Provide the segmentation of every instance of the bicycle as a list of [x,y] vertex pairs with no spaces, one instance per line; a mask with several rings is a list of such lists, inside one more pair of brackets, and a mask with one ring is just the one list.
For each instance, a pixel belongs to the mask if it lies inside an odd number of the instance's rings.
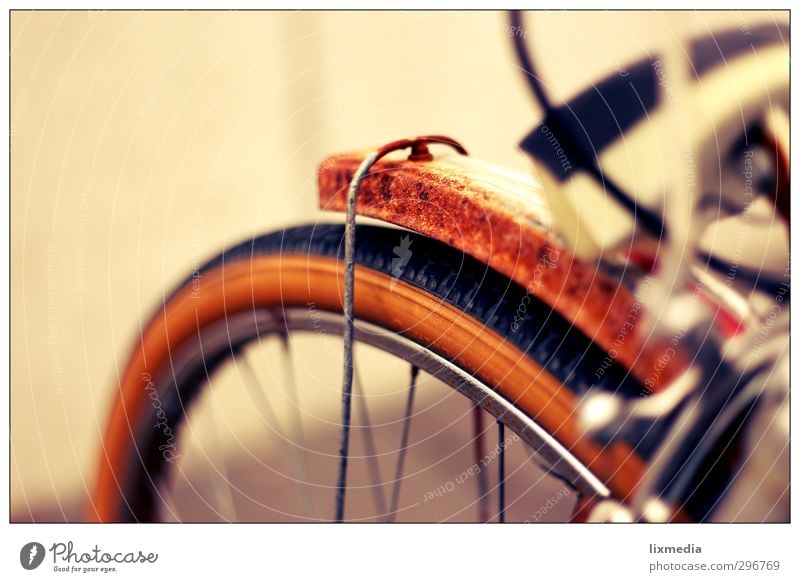
[[[521,39],[514,37],[522,68],[546,115],[521,145],[536,161],[541,182],[471,159],[457,141],[441,136],[423,136],[324,160],[319,171],[320,209],[348,213],[345,223],[304,225],[267,234],[226,250],[193,272],[155,312],[125,366],[107,433],[88,519],[104,521],[227,520],[237,516],[237,506],[259,504],[244,487],[231,487],[214,508],[180,468],[180,434],[196,432],[189,419],[197,398],[213,398],[214,379],[227,372],[243,380],[250,405],[286,450],[286,467],[260,466],[288,485],[291,510],[268,505],[270,520],[345,521],[348,495],[372,495],[375,510],[348,519],[393,521],[413,514],[414,507],[450,493],[449,486],[474,481],[477,498],[468,510],[479,521],[507,521],[510,451],[516,438],[529,447],[514,474],[533,456],[578,499],[569,517],[577,521],[649,521],[754,519],[725,507],[731,498],[752,487],[753,452],[768,433],[776,463],[789,441],[773,435],[776,415],[786,413],[788,317],[775,314],[761,352],[751,359],[744,348],[765,317],[751,308],[751,292],[788,298],[788,282],[738,269],[735,284],[750,286],[750,295],[715,281],[708,273],[727,269],[725,262],[699,253],[699,263],[684,266],[679,257],[697,252],[698,229],[715,217],[740,214],[748,206],[736,186],[737,163],[757,157],[763,171],[758,188],[788,225],[788,125],[778,108],[788,105],[788,68],[780,27],[762,31],[758,46],[770,66],[761,76],[772,99],[765,112],[764,87],[754,83],[726,124],[712,123],[716,157],[727,164],[704,164],[702,178],[723,188],[693,206],[701,226],[682,224],[679,213],[645,204],[600,167],[600,152],[617,138],[641,133],[638,122],[652,113],[668,64],[633,63],[625,77],[613,75],[561,107],[550,102]],[[474,463],[451,480],[434,484],[415,505],[401,503],[412,419],[421,387],[433,377],[468,399],[455,420],[470,427]],[[298,334],[324,341],[342,335],[343,387],[337,451],[307,449],[291,361]],[[353,398],[364,399],[352,343],[373,347],[409,366],[390,481],[382,482],[366,407],[357,426],[352,421]],[[597,234],[568,202],[587,188],[598,188],[629,214],[625,229]],[[284,431],[252,361],[269,343],[288,367],[284,377],[292,429]],[[744,51],[738,44],[714,59],[708,44],[696,51],[694,64],[704,72],[737,63]],[[200,517],[181,516],[169,491],[177,479],[193,492]],[[348,486],[348,461],[364,461],[368,485]],[[364,455],[351,457],[350,436],[356,427],[362,430]],[[497,421],[497,446],[488,450],[486,412]],[[331,474],[320,480],[304,453]],[[381,225],[355,225],[355,214],[381,221]],[[720,80],[715,105],[731,102]],[[209,471],[228,482],[224,460]],[[680,233],[694,246],[675,250]],[[522,26],[519,13],[512,14],[512,27]],[[774,472],[778,488],[789,476]],[[463,511],[448,516],[463,522]],[[288,494],[269,490],[279,500]]]

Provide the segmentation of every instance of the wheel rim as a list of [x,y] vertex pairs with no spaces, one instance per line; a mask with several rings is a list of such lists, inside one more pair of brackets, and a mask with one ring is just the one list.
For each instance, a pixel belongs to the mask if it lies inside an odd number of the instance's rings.
[[[583,496],[604,498],[610,494],[608,488],[581,462],[540,426],[512,403],[475,378],[427,348],[378,326],[362,321],[355,321],[355,338],[359,343],[379,348],[383,351],[399,358],[441,381],[499,420],[523,440],[546,465],[549,472],[566,482]],[[215,349],[229,349],[230,344],[237,345],[275,334],[303,332],[341,335],[344,324],[343,315],[333,313],[312,313],[307,310],[293,308],[277,313],[271,310],[260,310],[253,314],[241,314],[228,319],[224,325],[207,331],[201,340],[206,354]],[[172,381],[159,383],[169,385],[167,391],[174,391],[174,384],[204,365],[200,352],[193,350],[172,360]]]
[[[167,309],[154,320],[133,357],[121,385],[122,397],[116,407],[105,442],[105,450],[97,492],[93,499],[93,518],[116,521],[119,517],[119,498],[130,456],[126,459],[125,440],[134,437],[131,428],[142,415],[142,373],[156,368],[157,358],[151,354],[161,348],[163,364],[172,360],[172,345],[179,345],[210,320],[229,318],[239,311],[253,316],[254,306],[264,304],[283,305],[294,326],[302,327],[302,320],[292,308],[313,301],[322,310],[339,310],[341,305],[337,284],[341,279],[340,264],[326,257],[292,256],[265,256],[225,267],[204,277],[199,289],[185,289],[172,299]],[[405,329],[407,335],[416,335],[415,341],[434,339],[445,357],[440,356],[437,365],[444,370],[449,359],[460,362],[458,367],[480,370],[479,375],[498,377],[507,385],[523,379],[525,388],[535,379],[538,391],[524,389],[514,398],[501,396],[527,419],[537,415],[550,423],[543,422],[544,430],[527,429],[522,432],[539,438],[535,445],[548,452],[559,451],[559,471],[567,474],[584,489],[604,494],[627,495],[641,474],[641,461],[623,446],[610,451],[581,439],[572,421],[570,396],[552,385],[555,380],[550,378],[550,394],[541,390],[549,380],[526,358],[512,354],[499,337],[483,328],[466,333],[465,329],[476,324],[471,318],[411,286],[365,268],[358,268],[356,316],[373,320],[387,319],[385,300],[401,298],[413,307],[405,314],[415,329]],[[484,400],[486,392],[477,383],[458,381]],[[386,327],[393,333],[404,326],[395,313]],[[554,434],[571,438],[549,441],[540,437]],[[463,360],[478,359],[476,366],[464,366]],[[363,297],[380,297],[382,301],[364,301]],[[561,417],[556,423],[543,412]],[[486,362],[486,345],[492,358]],[[520,420],[517,414],[511,414],[512,422]],[[311,293],[326,288],[327,294]],[[334,326],[331,320],[326,320],[322,325]],[[588,464],[578,458],[592,459]],[[176,311],[183,317],[176,321]]]

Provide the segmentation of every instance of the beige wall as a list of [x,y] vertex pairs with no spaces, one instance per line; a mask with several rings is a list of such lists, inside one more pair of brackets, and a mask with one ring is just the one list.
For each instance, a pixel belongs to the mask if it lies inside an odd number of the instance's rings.
[[[11,16],[12,244],[12,508],[17,515],[32,507],[73,508],[93,478],[92,468],[121,360],[148,311],[193,265],[226,244],[285,224],[316,220],[314,166],[327,154],[420,133],[444,133],[460,139],[477,156],[525,171],[527,164],[515,145],[536,120],[536,110],[517,71],[503,14],[303,13],[100,13],[16,12]],[[535,30],[541,40],[544,76],[565,95],[652,43],[662,16],[629,14],[541,16]],[[702,29],[713,16],[694,16],[692,26]],[[724,18],[737,23],[743,16],[730,13]]]

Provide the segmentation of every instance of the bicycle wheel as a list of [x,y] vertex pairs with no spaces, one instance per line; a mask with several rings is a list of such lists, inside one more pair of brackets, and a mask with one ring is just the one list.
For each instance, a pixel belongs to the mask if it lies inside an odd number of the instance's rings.
[[[639,396],[642,388],[624,369],[608,364],[607,355],[569,323],[514,282],[450,247],[426,237],[391,228],[358,226],[355,281],[356,340],[375,346],[445,382],[489,412],[541,456],[550,471],[587,496],[629,497],[643,473],[644,461],[636,443],[617,442],[605,447],[582,435],[575,414],[577,400],[590,388]],[[149,521],[158,519],[163,497],[160,488],[173,468],[170,458],[191,406],[220,365],[234,360],[247,346],[268,336],[286,337],[300,331],[339,333],[342,328],[343,225],[301,226],[265,235],[227,250],[192,274],[167,300],[147,324],[125,368],[104,440],[97,484],[91,500],[90,519],[105,521]],[[408,235],[404,256],[398,259],[396,249]]]

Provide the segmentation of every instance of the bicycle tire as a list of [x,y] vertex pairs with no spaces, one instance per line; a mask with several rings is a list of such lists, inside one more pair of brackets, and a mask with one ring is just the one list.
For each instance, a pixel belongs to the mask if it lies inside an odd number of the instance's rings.
[[[556,312],[509,279],[459,251],[425,236],[385,227],[361,226],[357,227],[355,317],[382,326],[425,346],[479,379],[525,411],[602,480],[616,498],[624,499],[631,495],[644,471],[643,453],[634,443],[618,442],[605,446],[581,434],[575,414],[576,401],[590,388],[636,396],[644,393],[636,380],[617,364],[608,365],[607,354]],[[159,455],[143,455],[142,451],[155,450],[152,433],[144,428],[156,412],[146,405],[148,397],[144,379],[171,365],[174,354],[189,348],[200,330],[235,314],[263,308],[305,307],[312,302],[319,309],[341,313],[344,227],[339,224],[298,226],[260,236],[228,249],[198,269],[169,295],[147,324],[121,376],[119,390],[104,437],[97,484],[91,498],[90,521],[148,521],[153,519],[143,483],[158,478],[164,467]],[[169,422],[176,427],[203,385],[201,376],[174,388],[175,394],[164,396],[164,410]],[[406,234],[412,237],[409,255],[399,267],[393,249]],[[203,363],[205,375],[237,350],[233,346]],[[595,371],[605,362],[602,376]],[[524,318],[520,318],[521,305],[525,305]]]

